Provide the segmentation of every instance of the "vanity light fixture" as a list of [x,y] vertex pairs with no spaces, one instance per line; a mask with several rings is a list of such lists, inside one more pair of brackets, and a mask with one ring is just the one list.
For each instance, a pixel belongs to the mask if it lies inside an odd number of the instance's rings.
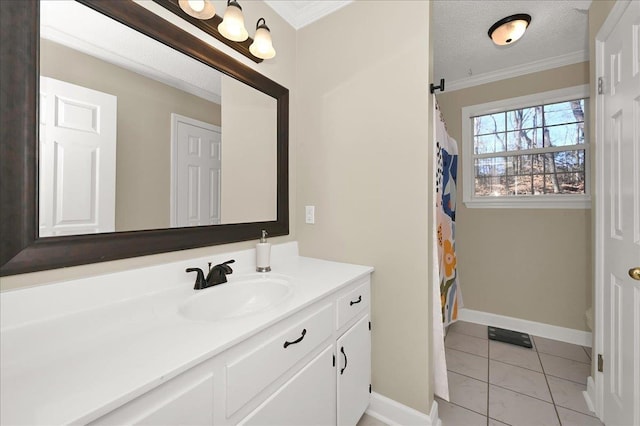
[[488,34],[495,44],[501,46],[511,44],[522,37],[531,21],[531,16],[527,14],[516,14],[503,18],[492,25],[488,32]]
[[264,18],[260,18],[257,22],[256,27],[256,31],[253,42],[249,48],[250,52],[255,56],[262,59],[270,59],[274,57],[276,53],[273,47],[270,31]]
[[178,0],[178,4],[183,11],[189,15],[198,19],[206,20],[212,18],[215,14],[215,8],[211,0]]
[[218,31],[226,38],[232,41],[242,42],[248,39],[248,33],[244,24],[244,18],[241,6],[234,0],[227,0],[227,8],[224,14],[223,21],[218,26]]

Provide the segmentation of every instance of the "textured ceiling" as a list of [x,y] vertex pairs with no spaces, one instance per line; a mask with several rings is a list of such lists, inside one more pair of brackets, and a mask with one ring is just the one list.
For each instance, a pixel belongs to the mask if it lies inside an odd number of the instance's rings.
[[[431,35],[434,41],[434,69],[436,81],[444,77],[450,89],[469,86],[551,67],[588,60],[588,9],[592,0],[434,0]],[[346,5],[351,1],[317,1],[265,0],[271,7],[294,27],[298,29]],[[486,33],[493,23],[505,17],[517,13],[529,13],[533,19],[523,38],[510,46],[495,46]],[[373,2],[384,8],[393,6],[395,1],[361,0]]]
[[[543,62],[548,62],[554,58],[556,63],[574,63],[588,60],[588,10],[591,0],[520,0],[516,1],[474,0],[435,0],[433,4],[433,25],[431,33],[434,40],[434,70],[436,79],[444,78],[451,83],[462,83],[471,77],[478,82],[478,76],[500,73],[512,69],[521,74]],[[486,33],[492,24],[505,17],[517,13],[527,13],[532,16],[532,20],[523,38],[509,46],[495,46]]]
[[319,1],[313,0],[265,0],[265,2],[297,30],[321,18],[326,15],[335,11],[348,4],[353,0],[325,0]]

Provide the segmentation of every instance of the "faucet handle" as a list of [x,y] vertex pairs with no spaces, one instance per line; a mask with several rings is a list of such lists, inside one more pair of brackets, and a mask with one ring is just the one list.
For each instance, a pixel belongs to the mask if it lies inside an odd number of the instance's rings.
[[197,272],[197,277],[195,282],[194,289],[197,290],[202,289],[206,287],[206,281],[202,269],[198,268],[187,268],[186,271],[187,273],[192,272]]
[[231,267],[229,266],[228,265],[235,262],[235,260],[233,259],[227,261],[222,263],[223,264],[217,265],[219,266],[223,269],[226,274],[230,274],[234,272],[233,271]]

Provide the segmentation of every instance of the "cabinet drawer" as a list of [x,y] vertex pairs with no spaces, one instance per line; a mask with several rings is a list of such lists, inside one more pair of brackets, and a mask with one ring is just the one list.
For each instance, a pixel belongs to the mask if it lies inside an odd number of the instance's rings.
[[304,319],[268,341],[235,360],[228,362],[226,367],[227,385],[227,417],[231,416],[241,407],[284,373],[300,360],[332,335],[332,304],[326,304]]
[[367,309],[370,304],[370,283],[368,279],[365,282],[343,296],[338,298],[337,303],[337,319],[336,328],[339,329],[356,316]]

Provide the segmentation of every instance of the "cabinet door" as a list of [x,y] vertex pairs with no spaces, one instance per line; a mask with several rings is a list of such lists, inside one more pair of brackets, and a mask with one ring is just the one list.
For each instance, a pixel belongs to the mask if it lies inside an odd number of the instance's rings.
[[366,315],[337,340],[337,360],[337,425],[355,425],[367,408],[369,404],[370,395],[369,391],[371,363],[371,342],[369,326],[369,316]]
[[259,425],[263,426],[272,425],[282,426],[323,425],[334,425],[336,421],[335,379],[333,361],[333,346],[330,346],[308,364],[260,406],[239,424],[246,425]]

